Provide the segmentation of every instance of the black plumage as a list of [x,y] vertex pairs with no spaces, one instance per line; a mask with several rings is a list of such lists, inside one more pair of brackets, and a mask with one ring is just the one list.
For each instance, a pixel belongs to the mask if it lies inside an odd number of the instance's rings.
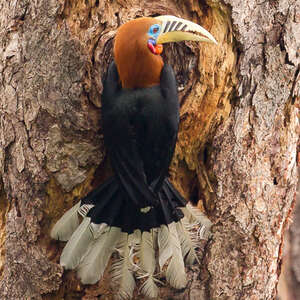
[[[167,178],[169,166],[173,155],[179,126],[179,106],[176,82],[172,68],[168,64],[164,66],[161,73],[160,84],[152,87],[132,89],[123,89],[120,84],[117,68],[114,62],[109,67],[104,85],[102,101],[102,119],[105,145],[112,164],[115,176],[104,185],[82,200],[82,205],[89,204],[96,205],[88,213],[92,222],[97,224],[105,222],[112,226],[117,226],[129,233],[136,229],[149,230],[164,224],[168,224],[183,217],[182,212],[176,207],[184,207],[186,203]],[[151,208],[145,213],[140,210],[146,207]]]

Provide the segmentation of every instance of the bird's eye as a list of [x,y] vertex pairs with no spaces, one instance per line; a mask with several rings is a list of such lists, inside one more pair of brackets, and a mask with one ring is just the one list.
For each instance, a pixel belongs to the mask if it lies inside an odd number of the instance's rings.
[[155,24],[151,26],[149,30],[148,34],[152,35],[156,35],[158,34],[160,30],[160,26],[157,24]]

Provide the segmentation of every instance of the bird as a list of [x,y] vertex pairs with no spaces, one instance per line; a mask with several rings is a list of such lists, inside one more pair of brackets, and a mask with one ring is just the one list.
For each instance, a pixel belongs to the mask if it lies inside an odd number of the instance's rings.
[[83,284],[95,284],[101,279],[107,266],[111,266],[110,275],[113,286],[117,287],[114,299],[131,299],[137,282],[139,282],[139,292],[147,297],[157,298],[159,293],[158,285],[162,283],[161,278],[165,277],[168,284],[177,289],[184,289],[188,283],[185,267],[198,261],[196,242],[198,238],[208,238],[212,224],[206,216],[188,203],[180,194],[168,178],[169,167],[174,153],[179,125],[179,105],[176,80],[172,67],[164,62],[162,56],[163,44],[184,41],[193,41],[217,43],[214,37],[206,30],[196,23],[172,15],[164,15],[155,17],[142,17],[128,21],[119,27],[115,36],[113,52],[115,60],[109,65],[103,85],[102,104],[102,122],[104,142],[112,167],[113,175],[66,212],[56,223],[51,231],[51,238],[67,242],[60,257],[60,264],[66,269],[74,269]]

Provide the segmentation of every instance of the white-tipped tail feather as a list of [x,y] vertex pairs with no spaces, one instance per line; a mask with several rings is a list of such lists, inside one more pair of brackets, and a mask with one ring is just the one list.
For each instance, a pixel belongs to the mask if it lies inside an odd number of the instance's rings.
[[52,229],[51,232],[51,238],[62,241],[68,241],[73,233],[77,228],[79,224],[78,211],[80,207],[80,200],[76,205],[71,208],[60,218]]
[[121,238],[117,246],[118,256],[120,257],[113,262],[111,275],[113,284],[115,286],[115,290],[117,290],[117,294],[115,296],[115,300],[124,300],[131,299],[132,297],[135,286],[135,281],[132,270],[131,255],[128,238],[129,237],[127,233],[122,233]]
[[191,237],[189,232],[186,229],[182,222],[178,222],[177,224],[176,222],[176,228],[178,233],[178,237],[180,241],[182,253],[184,260],[187,265],[193,265],[196,260],[199,264],[200,263],[195,250],[196,246],[195,243]]
[[158,294],[158,289],[155,283],[154,278],[154,273],[156,268],[155,245],[156,233],[153,229],[149,231],[151,232],[146,231],[142,233],[141,241],[137,255],[138,255],[140,268],[140,277],[146,279],[142,286],[140,290],[142,294],[149,298],[157,298]]
[[161,225],[158,231],[158,238],[159,258],[159,264],[161,271],[163,268],[163,267],[171,256],[172,256],[172,249],[170,246],[170,234],[169,229],[167,225]]
[[82,217],[86,217],[91,208],[92,208],[95,206],[91,204],[85,204],[81,206],[80,206],[78,210],[78,215],[79,213]]
[[164,265],[168,262],[166,274],[166,278],[170,285],[176,288],[180,289],[185,287],[187,282],[186,280],[186,276],[182,254],[180,243],[177,232],[176,226],[175,222],[168,225],[169,226],[163,225],[159,227],[158,234],[159,260],[159,264],[162,271]]
[[197,228],[197,239],[208,239],[210,235],[210,230],[212,225],[211,221],[207,218],[205,214],[195,207],[194,207],[188,203],[185,207],[181,209],[183,212],[185,217],[182,222],[189,232]]
[[104,233],[90,245],[89,250],[82,262],[79,265],[77,274],[83,284],[93,284],[100,280],[104,272],[110,258],[120,238],[121,234],[120,228],[114,227],[110,227],[109,231]]
[[86,253],[90,244],[94,241],[93,236],[89,226],[90,226],[90,218],[85,218],[73,234],[63,250],[60,259],[60,264],[66,269],[73,269],[77,267]]
[[170,246],[172,250],[172,256],[167,268],[166,274],[166,278],[170,285],[174,287],[174,288],[181,289],[185,287],[187,283],[187,279],[186,276],[184,263],[179,239],[175,223],[172,223],[168,225],[168,226],[170,234]]
[[[118,227],[111,227],[104,223],[98,224],[91,223],[91,219],[85,216],[94,205],[80,206],[80,202],[64,214],[51,231],[51,237],[60,240],[69,240],[61,255],[60,264],[67,269],[76,269],[78,276],[84,284],[94,284],[102,277],[111,255],[115,252],[111,275],[113,284],[118,291],[114,299],[121,300],[127,300],[132,298],[135,285],[134,273],[137,273],[137,279],[141,279],[140,292],[148,298],[158,298],[158,288],[156,284],[155,271],[159,269],[164,272],[168,282],[173,288],[181,289],[185,287],[187,283],[184,262],[188,265],[192,265],[195,261],[199,262],[195,248],[198,240],[204,238],[208,238],[210,234],[211,223],[205,215],[189,205],[182,209],[185,217],[177,223],[173,222],[168,225],[162,225],[158,228],[154,228],[149,231],[136,230],[131,234],[124,233]],[[80,225],[78,214],[84,217]]]

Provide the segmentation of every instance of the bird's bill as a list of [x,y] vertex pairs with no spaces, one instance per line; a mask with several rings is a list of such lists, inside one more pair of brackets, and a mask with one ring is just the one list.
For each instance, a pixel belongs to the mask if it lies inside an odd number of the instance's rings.
[[160,16],[154,18],[161,21],[161,31],[156,41],[157,44],[161,44],[170,42],[189,41],[193,41],[208,42],[212,43],[217,44],[215,38],[205,29],[199,25],[193,22],[180,18],[173,16],[166,15]]

